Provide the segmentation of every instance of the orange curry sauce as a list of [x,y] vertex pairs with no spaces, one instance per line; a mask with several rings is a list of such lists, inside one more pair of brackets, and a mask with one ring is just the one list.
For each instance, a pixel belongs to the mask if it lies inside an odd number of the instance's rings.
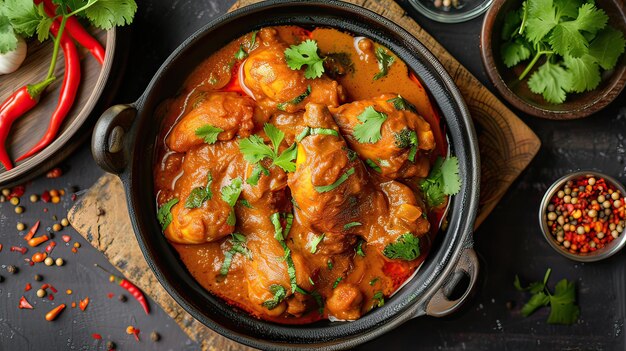
[[[227,45],[201,63],[188,78],[179,95],[161,104],[156,115],[164,121],[159,137],[154,172],[158,207],[175,198],[180,200],[171,210],[172,220],[164,232],[191,274],[210,292],[259,318],[280,323],[301,324],[331,317],[343,320],[354,320],[376,307],[399,288],[424,260],[438,227],[443,206],[427,213],[416,182],[427,176],[434,156],[445,154],[447,147],[437,111],[420,82],[397,56],[384,78],[373,80],[380,69],[374,52],[379,45],[367,39],[324,27],[309,31],[297,27],[285,26],[267,28],[243,36]],[[263,128],[266,123],[271,123],[285,134],[279,153],[298,143],[295,172],[286,172],[266,158],[260,163],[270,171],[262,174],[256,186],[246,183],[255,167],[244,159],[239,147],[241,141],[255,134],[272,146]],[[322,57],[327,56],[325,75],[316,79],[305,79],[303,70],[290,70],[285,61],[284,50],[306,39],[316,40]],[[374,143],[359,143],[354,136],[354,127],[360,123],[357,118],[369,105],[389,117],[381,126],[382,139]],[[411,261],[386,258],[384,248],[408,231],[420,238],[420,256]],[[284,246],[275,237],[275,228],[270,217],[279,212],[283,229],[287,224],[287,213],[293,215],[293,223],[284,240],[293,263],[298,289],[292,292]],[[399,149],[394,142],[393,133],[409,127],[418,133],[419,150],[413,163],[407,159],[408,149]],[[212,196],[196,208],[186,208],[186,202],[193,189],[206,189],[209,173],[212,180],[209,186]],[[235,178],[242,179],[242,193],[232,209],[221,196],[223,188],[233,184]],[[225,257],[235,244],[231,232],[245,236],[245,254],[235,251],[226,275],[222,274]],[[205,124],[222,129],[215,143],[208,143],[195,132]],[[415,106],[418,113],[397,110],[388,100],[400,95]],[[296,138],[307,127],[338,131],[338,135],[311,134],[297,143]],[[329,191],[320,192],[321,187],[335,183],[351,169],[345,181]],[[377,160],[379,172],[364,163],[365,159]],[[301,101],[292,101],[310,87],[310,93]],[[232,210],[237,218],[235,226],[228,218]],[[240,49],[246,52],[245,57],[234,58]]]

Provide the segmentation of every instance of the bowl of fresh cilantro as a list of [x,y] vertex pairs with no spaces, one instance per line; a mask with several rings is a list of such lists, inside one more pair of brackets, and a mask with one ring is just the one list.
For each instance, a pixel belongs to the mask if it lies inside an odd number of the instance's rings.
[[572,119],[586,117],[606,106],[618,96],[626,83],[626,16],[623,1],[617,0],[496,0],[484,19],[481,35],[481,55],[486,72],[500,94],[518,109],[535,116],[552,119]]

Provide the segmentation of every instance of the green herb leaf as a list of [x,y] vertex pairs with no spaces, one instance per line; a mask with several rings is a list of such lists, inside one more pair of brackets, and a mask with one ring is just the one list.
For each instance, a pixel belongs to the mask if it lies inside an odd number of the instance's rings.
[[439,157],[435,162],[428,177],[420,182],[420,186],[421,188],[427,203],[431,208],[442,204],[445,198],[445,195],[454,195],[460,190],[461,180],[459,174],[458,158],[452,156],[445,159]]
[[380,308],[381,307],[383,307],[385,302],[383,293],[381,292],[383,291],[377,291],[373,296],[373,298],[376,302],[376,306]]
[[379,73],[375,74],[373,80],[377,80],[385,77],[388,73],[389,68],[393,63],[395,61],[395,57],[390,55],[386,49],[382,47],[378,46],[375,51],[375,54],[377,61],[379,69]]
[[221,197],[230,207],[234,207],[241,193],[242,189],[242,182],[241,178],[237,177],[237,178],[232,179],[230,184],[221,188]]
[[549,297],[543,292],[539,292],[531,296],[533,297],[522,307],[521,312],[524,317],[528,316],[535,312],[540,307],[548,305],[550,301]]
[[394,259],[399,259],[409,261],[416,259],[420,255],[419,238],[411,233],[406,233],[399,237],[395,243],[388,244],[384,249],[383,253],[387,258]]
[[332,288],[335,289],[338,285],[343,279],[343,277],[338,277],[333,284]]
[[244,199],[240,199],[238,202],[243,206],[251,209],[254,208],[248,201]]
[[365,163],[375,171],[380,174],[381,172],[382,174],[382,169],[372,160],[371,159],[367,159],[366,158]]
[[275,308],[285,299],[286,295],[286,290],[282,285],[274,284],[270,286],[270,291],[274,295],[272,299],[262,302],[262,306],[266,307],[269,311]]
[[344,230],[345,230],[349,229],[353,227],[359,226],[363,225],[359,222],[351,222],[344,225]]
[[589,50],[589,54],[594,57],[596,61],[604,70],[609,70],[614,68],[620,56],[624,51],[626,45],[626,41],[624,40],[623,33],[611,27],[607,27],[598,32],[596,38],[590,43]]
[[46,40],[50,37],[50,28],[55,19],[49,17],[48,18],[44,8],[44,4],[40,3],[37,7],[37,11],[41,19],[36,29],[37,36],[39,41],[42,42]]
[[593,90],[600,84],[601,78],[600,68],[593,57],[587,54],[586,54],[579,58],[572,57],[567,54],[564,58],[564,64],[568,71],[569,76],[568,80],[570,83],[568,87],[568,91],[581,93],[580,92]]
[[310,95],[311,91],[311,87],[312,86],[308,85],[306,91],[301,94],[290,101],[289,102],[279,103],[276,108],[282,111],[285,111],[287,104],[296,105],[300,103]]
[[575,19],[578,15],[578,8],[583,4],[583,0],[554,0],[554,5],[557,10],[557,17],[561,18],[566,17],[570,19]]
[[371,281],[370,279],[369,285],[372,286],[376,284],[379,280],[379,279],[380,278],[377,277],[373,278]]
[[3,4],[5,8],[3,12],[5,16],[9,19],[11,25],[16,34],[20,34],[25,37],[30,37],[34,35],[43,17],[39,13],[33,1],[23,0],[5,0]]
[[18,39],[9,21],[9,18],[0,12],[0,54],[4,54],[13,51],[17,48]]
[[283,230],[280,220],[280,213],[275,213],[270,216],[270,220],[274,227],[275,231],[274,238],[280,243],[283,248],[284,252],[284,259],[287,265],[287,271],[290,278],[291,289],[293,294],[297,291],[306,294],[307,292],[297,286],[296,273],[295,266],[293,260],[291,256],[291,249],[287,245],[284,238],[287,238],[289,232],[293,221],[293,215],[290,213],[286,214],[286,225]]
[[325,236],[324,232],[323,234],[320,235],[314,238],[314,239],[311,243],[311,247],[310,251],[313,255],[314,254],[317,252],[317,247],[323,240]]
[[159,208],[157,214],[157,218],[161,226],[163,231],[167,228],[173,219],[171,212],[171,208],[179,202],[179,198],[173,198]]
[[265,144],[262,138],[255,134],[239,142],[239,148],[243,155],[245,160],[252,164],[254,164],[266,158],[272,159],[274,165],[278,166],[287,172],[295,172],[295,164],[293,161],[296,157],[297,153],[296,144],[293,144],[280,155],[277,154],[278,149],[284,137],[284,133],[277,128],[273,124],[265,123],[264,130],[273,145],[273,148]]
[[348,179],[350,175],[354,174],[355,170],[353,166],[352,168],[348,169],[338,180],[333,183],[329,185],[323,186],[316,186],[314,187],[317,192],[322,193],[328,192],[333,190],[338,187]]
[[521,17],[522,12],[518,10],[519,11],[511,11],[506,14],[501,33],[501,39],[506,41],[514,37],[514,35],[518,33],[518,29],[519,29],[522,22],[522,15]]
[[365,257],[365,254],[362,248],[362,246],[365,241],[361,238],[359,238],[357,244],[355,248],[355,251],[358,256]]
[[264,175],[269,176],[270,174],[269,170],[264,167],[259,163],[257,163],[253,169],[252,173],[251,173],[250,177],[247,178],[246,182],[251,185],[258,185],[258,182],[261,176],[261,174],[266,174]]
[[213,180],[212,174],[208,171],[207,180],[207,186],[203,187],[194,188],[191,192],[186,201],[185,207],[190,209],[197,208],[201,207],[204,202],[212,198],[212,192],[210,188]]
[[315,300],[318,307],[318,310],[319,314],[323,314],[324,312],[324,300],[320,293],[316,291],[312,291],[311,295],[314,299]]
[[333,268],[333,263],[330,259],[328,260],[327,261],[327,268],[330,270],[334,269]]
[[411,111],[415,113],[417,112],[416,107],[405,99],[400,95],[396,97],[388,100],[386,101],[389,102],[393,104],[395,109],[398,110],[407,110]]
[[239,141],[239,148],[242,153],[245,160],[250,163],[254,164],[266,158],[270,158],[273,159],[274,155],[274,151],[269,146],[265,144],[263,140],[259,135],[254,134],[249,137]]
[[537,44],[560,22],[555,11],[552,0],[527,0],[528,6],[528,15],[527,24],[525,28],[525,35],[532,43]]
[[531,55],[531,51],[526,45],[524,41],[520,39],[514,41],[510,41],[503,43],[500,49],[503,61],[508,68],[512,67],[516,65],[522,61],[527,60]]
[[534,72],[528,81],[528,85],[531,91],[537,94],[542,94],[545,100],[552,103],[561,103],[565,101],[566,95],[566,90],[571,84],[566,70],[558,63],[554,64],[547,62]]
[[281,143],[284,138],[284,134],[282,131],[272,124],[268,123],[267,122],[264,126],[264,130],[271,142],[273,146],[274,152],[275,155]]
[[281,155],[274,159],[273,163],[281,168],[286,172],[295,172],[296,168],[295,162],[292,162],[296,159],[297,153],[297,146],[294,142],[289,148],[285,149]]
[[241,44],[239,49],[234,55],[235,60],[241,60],[245,59],[248,55],[246,51],[244,50],[243,45],[242,46]]
[[354,127],[354,136],[359,143],[376,143],[382,138],[381,129],[382,125],[388,117],[385,113],[376,111],[373,106],[369,106],[359,115],[357,117],[362,123]]
[[339,133],[336,131],[332,129],[326,128],[311,128],[310,131],[310,135],[328,135],[332,136],[339,137]]
[[292,70],[297,70],[301,69],[303,65],[307,66],[305,73],[305,78],[310,79],[321,77],[324,71],[323,59],[318,55],[318,46],[316,41],[308,39],[297,45],[292,45],[284,52],[287,64]]
[[199,137],[204,139],[205,143],[209,144],[213,144],[217,141],[219,133],[223,132],[224,130],[220,128],[212,126],[207,124],[196,129],[195,131],[195,135]]
[[256,43],[256,39],[258,32],[258,30],[256,30],[251,33],[251,37],[249,47],[249,49],[255,48],[254,47]]
[[232,238],[228,240],[232,245],[231,249],[224,253],[225,257],[224,261],[220,269],[220,273],[222,276],[226,276],[229,270],[232,263],[232,259],[236,253],[240,253],[250,259],[252,255],[248,248],[245,245],[246,241],[246,237],[239,233],[231,233]]
[[97,1],[89,1],[92,5],[83,11],[84,13],[93,25],[101,29],[107,30],[117,26],[123,26],[132,23],[138,6],[134,0],[99,0]]

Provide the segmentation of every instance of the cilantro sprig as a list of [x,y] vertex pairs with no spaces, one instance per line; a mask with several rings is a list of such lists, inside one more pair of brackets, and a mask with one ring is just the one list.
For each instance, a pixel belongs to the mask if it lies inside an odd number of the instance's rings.
[[376,143],[382,138],[381,129],[382,125],[388,117],[385,113],[376,111],[373,106],[368,106],[362,113],[357,116],[357,120],[363,122],[354,127],[354,136],[359,143]]
[[575,304],[576,296],[576,290],[574,282],[563,279],[556,283],[553,294],[546,285],[548,281],[551,273],[550,267],[545,273],[543,281],[539,282],[534,282],[526,287],[522,287],[519,277],[515,275],[514,286],[518,291],[528,291],[533,295],[522,308],[521,312],[524,317],[527,317],[543,306],[550,306],[550,313],[547,320],[548,324],[560,324],[569,325],[573,324],[578,320],[580,313],[580,308]]
[[179,198],[173,198],[164,204],[158,209],[157,214],[157,218],[161,226],[163,231],[167,228],[172,221],[173,220],[173,216],[171,212],[171,208],[179,202]]
[[411,233],[405,233],[399,237],[395,243],[388,244],[383,251],[383,255],[390,259],[399,259],[409,261],[416,259],[420,254],[419,237],[418,237]]
[[377,80],[387,76],[389,68],[395,61],[395,57],[389,54],[385,48],[378,46],[375,50],[375,56],[377,60],[379,71],[378,73],[374,75],[373,80]]
[[293,99],[287,102],[279,103],[277,105],[277,109],[283,111],[287,110],[286,109],[287,105],[296,105],[300,103],[310,95],[311,91],[311,87],[309,84],[304,92]]
[[209,144],[213,144],[217,141],[218,137],[219,134],[224,131],[223,129],[206,124],[200,127],[195,130],[195,135],[203,139],[205,143]]
[[274,237],[280,244],[284,250],[284,254],[283,258],[287,265],[287,270],[290,280],[290,286],[293,294],[297,291],[307,293],[297,285],[295,264],[294,263],[291,254],[291,249],[287,245],[285,239],[287,238],[293,222],[293,216],[290,212],[284,216],[286,225],[283,229],[280,219],[280,213],[276,212],[270,216],[270,220],[274,227],[275,232]]
[[220,269],[220,275],[225,276],[227,275],[229,270],[232,263],[232,260],[236,253],[239,253],[243,255],[248,259],[252,259],[252,254],[250,250],[245,246],[246,241],[246,237],[242,234],[238,233],[232,233],[229,241],[232,245],[230,250],[226,251],[224,254],[224,260]]
[[232,179],[230,184],[221,188],[221,197],[231,208],[229,215],[227,219],[227,224],[231,226],[235,226],[236,222],[236,217],[234,207],[242,191],[242,182],[241,178],[237,177],[237,178]]
[[[502,60],[507,67],[513,67],[526,60],[531,60],[519,77],[520,81],[532,72],[527,83],[531,91],[542,95],[545,100],[552,103],[561,103],[565,101],[568,93],[578,93],[595,89],[600,83],[602,74],[601,69],[608,70],[612,69],[625,49],[626,43],[622,32],[607,25],[608,17],[602,9],[597,8],[591,0],[525,0],[521,8],[506,15],[501,35],[504,42],[501,47]],[[534,73],[533,68],[539,63],[543,63]]]
[[185,203],[185,207],[189,209],[197,208],[201,207],[204,202],[210,200],[212,197],[212,192],[210,188],[213,181],[212,173],[208,172],[207,177],[207,185],[204,187],[197,187],[192,190],[187,198]]
[[312,79],[321,77],[324,72],[324,58],[321,58],[318,54],[318,46],[316,41],[310,39],[302,42],[298,45],[292,45],[286,49],[284,53],[287,64],[292,70],[300,70],[305,65],[307,66],[305,72],[305,78]]
[[445,159],[439,157],[436,161],[427,178],[423,179],[420,183],[420,187],[426,200],[427,204],[431,207],[435,207],[443,203],[446,195],[454,195],[460,191],[461,181],[459,174],[459,169],[458,158],[451,156]]
[[[272,147],[266,145],[263,139],[259,136],[255,134],[239,141],[239,148],[245,160],[251,164],[256,165],[266,158],[272,160],[272,164],[281,168],[286,172],[294,172],[296,167],[293,161],[296,157],[297,151],[295,143],[281,153],[278,153],[279,146],[284,138],[285,134],[272,124],[266,123],[264,127],[264,131],[272,143]],[[269,171],[260,165],[261,168],[256,167],[247,182],[252,185],[257,184],[262,172],[269,176]]]
[[269,311],[275,308],[285,299],[286,295],[286,290],[282,285],[276,284],[274,284],[270,286],[270,291],[274,296],[269,300],[263,301],[262,306],[266,307]]

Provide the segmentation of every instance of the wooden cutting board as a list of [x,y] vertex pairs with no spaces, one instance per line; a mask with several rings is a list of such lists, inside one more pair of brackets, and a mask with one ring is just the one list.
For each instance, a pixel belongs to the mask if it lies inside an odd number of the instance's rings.
[[[514,114],[507,108],[437,42],[406,14],[399,5],[390,0],[350,0],[350,2],[366,7],[386,17],[405,28],[417,38],[439,59],[458,85],[468,105],[478,132],[482,166],[480,205],[476,226],[483,222],[515,179],[527,166],[539,150],[540,142],[536,135]],[[248,348],[218,335],[194,319],[177,304],[157,281],[142,255],[132,230],[121,183],[114,175],[104,175],[71,210],[68,217],[74,228],[99,250],[128,278],[140,287],[172,317],[191,338],[201,344],[202,350],[239,350]],[[259,0],[241,0],[232,9],[257,2]]]

